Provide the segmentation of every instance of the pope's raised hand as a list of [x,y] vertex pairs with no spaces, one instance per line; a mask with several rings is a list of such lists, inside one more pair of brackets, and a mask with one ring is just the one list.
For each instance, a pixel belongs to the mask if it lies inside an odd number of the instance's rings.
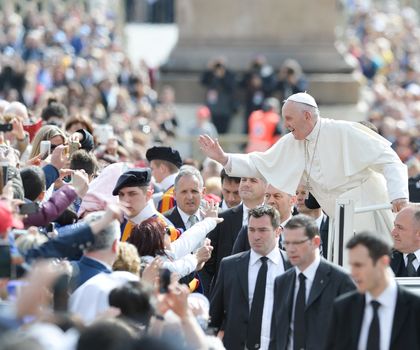
[[228,158],[227,154],[224,152],[217,139],[214,139],[207,135],[200,135],[198,140],[200,147],[200,148],[206,156],[222,164],[222,165],[226,165]]

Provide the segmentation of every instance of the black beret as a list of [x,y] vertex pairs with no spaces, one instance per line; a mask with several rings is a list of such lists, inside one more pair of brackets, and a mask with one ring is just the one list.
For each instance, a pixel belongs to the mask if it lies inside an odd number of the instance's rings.
[[117,183],[112,193],[114,196],[118,195],[119,190],[126,187],[145,186],[149,186],[151,179],[151,170],[148,168],[136,168],[127,171],[121,175],[118,179]]
[[315,197],[310,193],[309,194],[307,199],[305,199],[305,206],[309,209],[319,209],[320,207],[320,206]]
[[171,148],[172,147],[155,146],[153,147],[148,149],[146,153],[146,157],[149,162],[153,160],[164,160],[169,162],[173,164],[178,168],[179,168],[183,165],[181,157],[178,151]]

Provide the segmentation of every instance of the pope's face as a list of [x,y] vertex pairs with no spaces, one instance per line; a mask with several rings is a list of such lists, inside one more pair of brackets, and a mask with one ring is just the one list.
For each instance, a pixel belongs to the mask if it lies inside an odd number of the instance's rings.
[[304,111],[299,104],[291,101],[285,103],[282,109],[282,115],[284,119],[284,125],[293,135],[296,140],[303,140],[309,135],[312,130],[314,126],[311,115],[308,111]]

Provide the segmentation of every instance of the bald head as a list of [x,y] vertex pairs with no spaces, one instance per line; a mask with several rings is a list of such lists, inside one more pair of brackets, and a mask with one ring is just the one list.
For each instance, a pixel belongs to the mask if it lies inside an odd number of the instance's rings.
[[15,101],[11,103],[5,108],[5,109],[3,113],[4,116],[8,115],[17,117],[23,122],[27,121],[29,118],[27,109],[25,105],[19,102]]
[[406,254],[415,252],[416,250],[420,249],[420,205],[413,203],[401,210],[397,215],[394,222],[394,228],[392,231],[392,235],[394,242],[394,248],[399,251]]

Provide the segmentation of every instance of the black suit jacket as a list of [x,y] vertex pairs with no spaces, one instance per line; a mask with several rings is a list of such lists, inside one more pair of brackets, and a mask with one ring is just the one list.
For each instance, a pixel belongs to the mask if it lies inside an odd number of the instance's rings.
[[[247,226],[243,226],[239,232],[236,239],[233,247],[232,254],[236,254],[240,252],[245,251],[250,249],[249,241],[247,235]],[[323,215],[323,219],[319,231],[322,242],[323,248],[323,257],[327,259],[328,245],[328,238],[329,218],[327,215]],[[280,239],[279,241],[279,247],[282,248]]]
[[[400,252],[395,250],[392,253],[391,263],[390,265],[396,277],[408,277],[407,270],[403,255],[404,254]],[[418,268],[417,271],[417,276],[420,277],[420,268]]]
[[246,226],[242,226],[237,236],[233,246],[232,253],[232,254],[236,254],[250,249],[250,246],[248,236],[248,225],[244,225]]
[[[328,330],[327,326],[331,317],[333,301],[336,297],[356,288],[350,277],[343,269],[321,258],[309,295],[305,311],[307,333],[306,346],[305,350],[316,350],[323,349],[325,344]],[[274,293],[274,303],[271,333],[270,349],[283,350],[287,350],[294,299],[296,275],[296,269],[290,269],[284,274],[278,277],[275,282]]]
[[319,229],[319,233],[321,238],[322,244],[322,254],[325,259],[327,259],[328,247],[328,237],[329,221],[329,217],[325,214],[323,214],[323,218]]
[[[230,350],[243,350],[245,346],[248,326],[249,315],[248,272],[250,255],[250,251],[246,251],[226,258],[222,260],[210,303],[210,326],[217,329],[224,328],[224,335],[223,342],[226,348]],[[286,269],[290,267],[286,255],[284,251],[280,251],[282,256],[284,267]]]
[[201,272],[202,282],[206,296],[210,295],[211,286],[215,283],[219,266],[222,259],[230,255],[237,235],[242,226],[243,210],[243,205],[241,204],[219,214],[224,220],[222,223],[218,224],[214,230],[210,232],[207,236],[211,241],[211,244],[214,248],[212,252],[212,256],[206,264]]
[[[365,302],[365,295],[357,292],[351,292],[337,299],[333,306],[333,313],[329,329],[327,345],[325,349],[330,350],[357,350],[360,333],[364,314]],[[417,296],[398,286],[398,291],[391,336],[390,350],[413,349],[420,349],[420,297]]]
[[177,206],[174,207],[162,214],[173,224],[174,227],[178,229],[182,229],[184,232],[186,229],[186,228],[181,216],[178,210]]

